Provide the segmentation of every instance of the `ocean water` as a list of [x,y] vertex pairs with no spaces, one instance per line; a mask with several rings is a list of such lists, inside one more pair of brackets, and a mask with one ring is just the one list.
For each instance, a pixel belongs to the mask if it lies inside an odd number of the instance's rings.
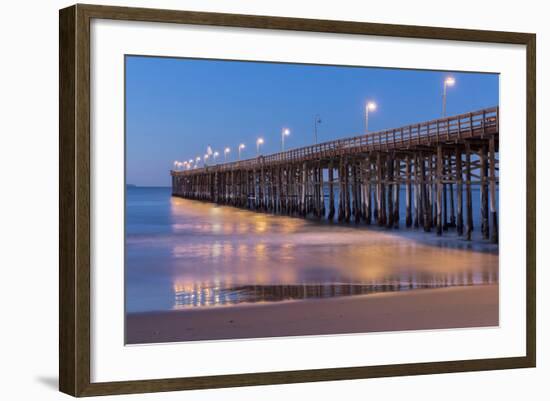
[[[190,308],[220,306],[230,307],[237,304],[345,296],[385,291],[399,291],[462,285],[478,285],[498,282],[498,246],[480,239],[479,226],[475,226],[474,241],[466,241],[450,229],[441,237],[415,229],[404,229],[404,190],[401,194],[401,228],[397,230],[352,223],[347,225],[260,213],[224,206],[172,197],[170,188],[128,187],[126,193],[126,232],[125,291],[127,312],[156,311]],[[474,223],[479,222],[479,191],[473,191]]]

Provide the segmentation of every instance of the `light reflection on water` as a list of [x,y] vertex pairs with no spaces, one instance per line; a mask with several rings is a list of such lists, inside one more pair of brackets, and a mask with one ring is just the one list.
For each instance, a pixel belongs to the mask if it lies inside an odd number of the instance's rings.
[[[147,193],[138,189],[128,191],[126,258],[127,311],[162,310],[197,306],[228,305],[245,302],[270,302],[293,299],[315,298],[460,285],[474,285],[498,282],[498,246],[478,242],[469,243],[448,232],[443,238],[411,230],[393,230],[319,223],[302,219],[256,213],[244,210],[170,197],[169,189],[160,188],[155,192]],[[135,196],[141,203],[131,206]],[[150,199],[150,203],[144,206],[143,199]]]
[[174,309],[182,309],[191,307],[232,305],[244,303],[273,302],[295,300],[315,299],[368,294],[384,292],[391,292],[422,289],[444,288],[454,286],[464,286],[480,284],[494,284],[493,277],[489,276],[484,277],[480,280],[470,276],[458,275],[454,277],[446,277],[442,280],[429,282],[416,282],[411,279],[409,282],[401,282],[397,281],[380,284],[321,284],[283,285],[247,285],[231,287],[225,285],[209,287],[204,287],[200,284],[195,284],[191,287],[175,285],[174,290]]

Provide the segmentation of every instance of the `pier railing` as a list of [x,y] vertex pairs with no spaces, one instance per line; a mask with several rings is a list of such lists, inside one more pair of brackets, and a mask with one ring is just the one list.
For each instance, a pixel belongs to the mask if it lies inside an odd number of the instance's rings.
[[486,135],[498,133],[499,111],[498,107],[493,107],[472,112],[395,128],[321,143],[264,156],[259,156],[254,158],[209,166],[195,169],[180,171],[172,171],[172,175],[191,175],[207,171],[227,171],[243,169],[253,169],[283,163],[312,160],[325,157],[348,155],[373,151],[403,150],[421,145],[430,145],[477,137],[482,138]]

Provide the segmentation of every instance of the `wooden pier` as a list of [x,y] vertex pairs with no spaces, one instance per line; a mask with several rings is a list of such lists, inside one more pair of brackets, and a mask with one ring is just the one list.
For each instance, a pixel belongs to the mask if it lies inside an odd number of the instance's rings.
[[[471,240],[474,226],[479,228],[483,238],[498,244],[498,226],[497,209],[499,108],[491,108],[454,116],[322,143],[255,158],[182,171],[171,171],[173,196],[212,202],[263,212],[294,216],[324,218],[334,221],[373,224],[390,228],[399,228],[401,213],[405,213],[405,226],[421,228],[442,235],[444,230],[456,230],[457,234]],[[479,188],[480,204],[480,221],[473,222],[472,189]],[[404,187],[405,211],[400,210],[400,198]]]

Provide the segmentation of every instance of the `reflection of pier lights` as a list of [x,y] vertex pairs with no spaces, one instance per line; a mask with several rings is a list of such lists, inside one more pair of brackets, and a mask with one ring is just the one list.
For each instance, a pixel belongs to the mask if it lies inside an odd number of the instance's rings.
[[235,303],[228,299],[227,295],[231,287],[229,284],[222,285],[218,283],[213,285],[206,283],[196,283],[185,285],[175,284],[173,288],[174,294],[174,304],[173,309],[179,309],[189,307],[194,307],[218,305],[223,305],[227,303]]
[[491,283],[486,281],[480,282],[472,279],[472,275],[459,275],[458,281],[444,280],[436,275],[424,274],[420,281],[402,283],[387,277],[375,283],[367,283],[363,282],[344,284],[288,284],[266,285],[262,284],[252,285],[240,285],[223,282],[213,284],[205,283],[197,283],[185,286],[174,286],[174,309],[180,309],[207,306],[256,302],[276,302],[297,299],[314,299],[338,297],[346,297],[366,294],[386,292],[396,292],[420,289],[441,288],[457,286],[467,286]]

